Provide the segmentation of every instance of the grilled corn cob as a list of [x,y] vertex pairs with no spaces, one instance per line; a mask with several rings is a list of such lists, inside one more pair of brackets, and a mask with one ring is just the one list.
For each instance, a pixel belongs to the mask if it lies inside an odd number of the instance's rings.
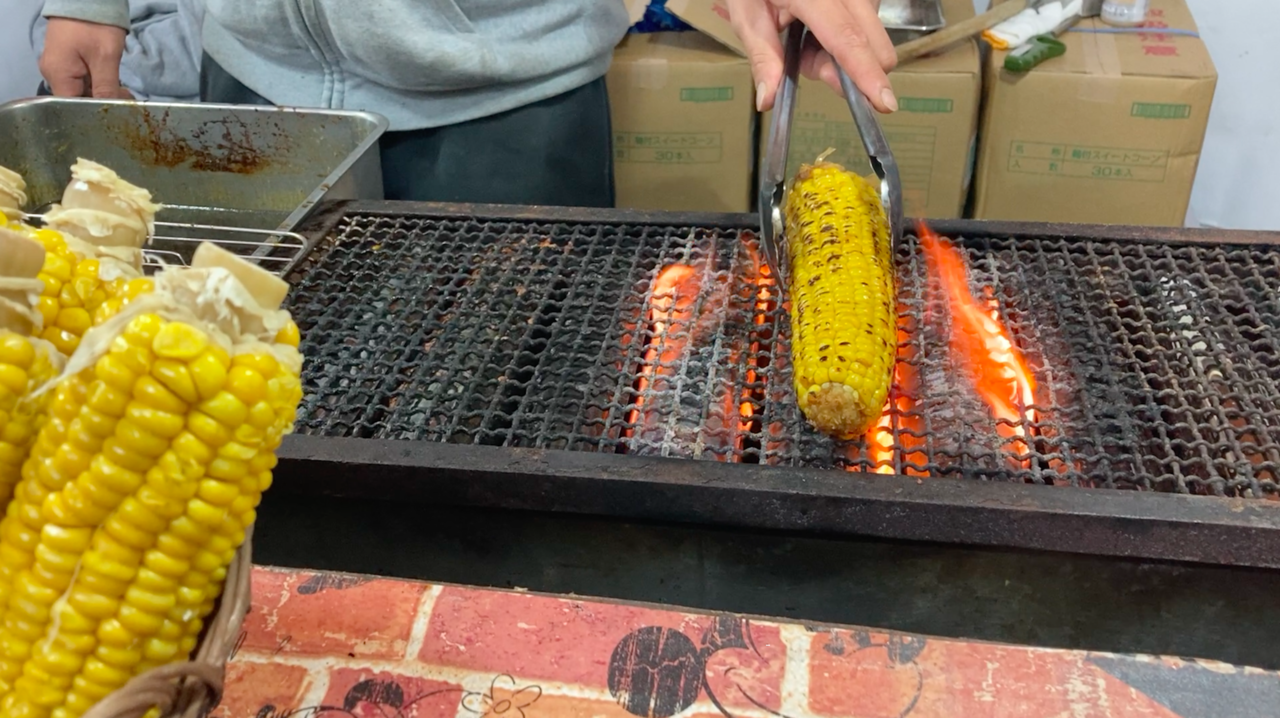
[[790,280],[793,375],[798,402],[807,419],[820,431],[846,439],[870,430],[882,412],[890,386],[897,345],[894,265],[888,222],[875,187],[865,179],[821,157],[814,164],[802,166],[789,189],[785,210]]
[[256,505],[270,484],[277,446],[292,426],[301,391],[295,326],[279,306],[287,286],[279,279],[210,245],[201,245],[190,268],[174,268],[156,275],[155,288],[88,333],[56,384],[47,419],[23,468],[21,481],[0,528],[0,715],[4,718],[75,718],[135,675],[151,667],[188,657],[222,587],[228,565],[256,516]]
[[61,355],[47,343],[31,337],[39,322],[39,316],[33,308],[33,300],[40,283],[35,277],[43,262],[44,253],[39,245],[11,231],[0,228],[0,506],[7,504],[20,474],[20,469],[43,419],[44,399],[29,396],[38,388],[51,379],[61,367]]

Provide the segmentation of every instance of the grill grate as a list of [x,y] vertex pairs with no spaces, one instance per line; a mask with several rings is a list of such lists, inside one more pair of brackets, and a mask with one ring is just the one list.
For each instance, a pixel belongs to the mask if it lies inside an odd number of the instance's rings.
[[759,275],[754,232],[727,227],[489,219],[354,212],[343,215],[292,275],[291,309],[304,333],[306,393],[297,429],[304,434],[611,452],[905,474],[1280,499],[1280,394],[1275,379],[1280,361],[1280,249],[1262,245],[1161,244],[1060,238],[968,238],[960,241],[970,265],[972,289],[996,306],[1036,377],[1036,401],[1017,422],[996,422],[948,351],[945,304],[930,289],[916,241],[908,236],[898,249],[902,377],[891,398],[886,447],[834,441],[807,428],[793,398],[787,353],[788,319],[772,285]]

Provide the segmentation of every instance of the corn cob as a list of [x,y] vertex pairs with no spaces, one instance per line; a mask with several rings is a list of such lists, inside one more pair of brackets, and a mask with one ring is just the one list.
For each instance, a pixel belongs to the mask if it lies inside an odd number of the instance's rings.
[[47,343],[30,336],[38,328],[39,316],[32,306],[35,293],[40,284],[35,277],[44,260],[44,252],[38,244],[0,227],[0,506],[7,505],[20,473],[20,469],[43,419],[46,400],[29,396],[39,387],[53,378],[62,365],[62,356]]
[[67,356],[75,351],[85,331],[116,312],[129,299],[150,289],[150,280],[141,275],[141,250],[153,225],[156,208],[147,192],[125,182],[108,168],[80,159],[72,168],[72,179],[64,192],[62,203],[54,205],[45,215],[46,229],[27,229],[30,236],[43,244],[46,251],[46,263],[39,276],[44,285],[39,304],[44,326],[41,336]]
[[256,516],[256,505],[270,483],[276,448],[292,426],[301,391],[301,357],[290,343],[297,331],[280,305],[287,284],[210,245],[201,245],[190,268],[173,268],[156,276],[155,289],[88,333],[55,388],[48,419],[23,467],[23,478],[0,528],[0,594],[4,599],[0,634],[0,718],[74,718],[145,669],[188,657],[222,587],[228,565]]
[[22,207],[27,202],[26,185],[21,175],[0,165],[0,217],[16,220],[23,216]]
[[160,206],[152,202],[150,193],[125,181],[109,168],[84,159],[79,159],[71,168],[72,178],[64,191],[61,203],[53,205],[44,215],[45,225],[100,247],[122,248],[134,254],[154,231],[154,217]]
[[793,382],[801,410],[816,429],[845,439],[867,432],[879,418],[888,395],[897,346],[894,266],[888,222],[875,187],[867,180],[819,157],[815,164],[802,166],[788,193],[785,210],[790,276]]

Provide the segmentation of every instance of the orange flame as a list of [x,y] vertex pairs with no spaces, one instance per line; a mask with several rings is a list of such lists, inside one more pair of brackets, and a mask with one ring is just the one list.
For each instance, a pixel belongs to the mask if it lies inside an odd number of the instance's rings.
[[965,259],[959,250],[938,236],[920,221],[918,229],[930,275],[937,280],[948,301],[951,319],[950,343],[953,354],[972,379],[976,391],[987,404],[998,421],[997,430],[1003,438],[1012,439],[1013,452],[1022,457],[1027,451],[1028,425],[1036,420],[1034,409],[1036,387],[1033,374],[1002,323],[997,309],[976,299],[969,291]]

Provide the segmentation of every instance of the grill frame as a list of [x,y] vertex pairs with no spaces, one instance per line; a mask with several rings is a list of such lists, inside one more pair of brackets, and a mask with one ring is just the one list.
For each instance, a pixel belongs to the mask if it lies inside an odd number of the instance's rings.
[[[1042,485],[999,483],[958,479],[843,474],[822,469],[696,461],[587,452],[508,448],[428,442],[290,435],[280,449],[278,491],[603,515],[635,520],[703,523],[756,529],[848,534],[894,539],[1069,552],[1118,557],[1280,568],[1280,502],[1073,487],[1065,491]],[[632,225],[672,225],[751,230],[758,228],[756,215],[362,201],[325,204],[300,230],[315,245],[349,213],[410,217],[566,223],[593,222]],[[971,238],[1053,239],[1169,243],[1280,245],[1280,233],[1171,228],[951,220],[930,222],[941,234]]]

